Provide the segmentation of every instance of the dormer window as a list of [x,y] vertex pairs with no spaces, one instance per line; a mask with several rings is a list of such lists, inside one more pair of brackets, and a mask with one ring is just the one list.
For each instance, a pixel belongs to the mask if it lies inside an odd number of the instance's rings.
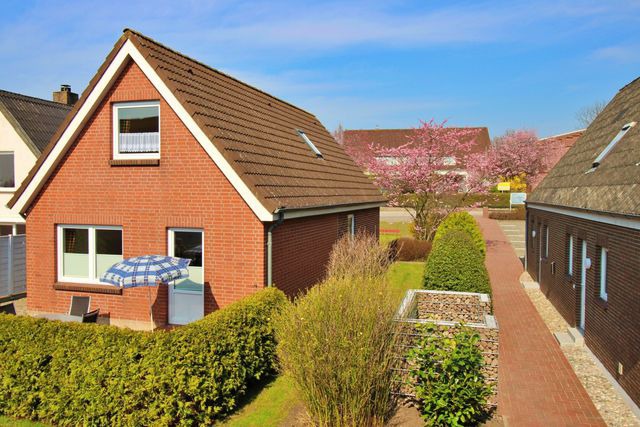
[[592,164],[592,167],[585,173],[590,173],[595,171],[599,166],[606,156],[614,149],[617,144],[625,135],[630,129],[636,125],[636,121],[625,124],[615,137],[613,139],[597,157]]
[[160,159],[159,101],[146,101],[144,102],[136,102],[118,103],[113,105],[114,130],[113,149],[113,159]]
[[313,143],[309,138],[304,131],[298,129],[297,132],[303,140],[312,150],[318,158],[323,158],[323,154],[320,151]]

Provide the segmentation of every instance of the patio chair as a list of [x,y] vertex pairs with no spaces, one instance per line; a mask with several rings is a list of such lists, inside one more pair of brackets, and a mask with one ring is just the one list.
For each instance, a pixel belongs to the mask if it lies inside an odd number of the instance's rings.
[[13,303],[9,303],[0,307],[0,313],[8,314],[12,315],[16,315],[15,307]]
[[100,311],[101,310],[97,309],[87,313],[83,314],[82,317],[82,323],[97,323],[98,316]]
[[80,317],[89,312],[90,302],[90,297],[80,296],[72,296],[70,308],[69,315],[74,316]]

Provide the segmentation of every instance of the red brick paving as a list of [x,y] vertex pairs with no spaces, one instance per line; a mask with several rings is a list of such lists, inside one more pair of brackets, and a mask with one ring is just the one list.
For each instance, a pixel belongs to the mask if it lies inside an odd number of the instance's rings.
[[602,426],[606,425],[550,332],[519,282],[519,277],[523,270],[521,263],[496,221],[486,218],[477,218],[487,243],[487,256],[486,263],[492,283],[494,312],[500,329],[498,399],[498,412],[509,426]]

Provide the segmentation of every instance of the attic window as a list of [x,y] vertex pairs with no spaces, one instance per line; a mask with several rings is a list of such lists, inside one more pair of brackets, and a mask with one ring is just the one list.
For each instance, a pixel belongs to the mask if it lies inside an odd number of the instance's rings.
[[590,173],[595,171],[604,159],[615,147],[620,140],[624,137],[628,130],[635,126],[637,122],[632,122],[625,124],[622,128],[609,144],[605,148],[597,157],[592,164],[592,167],[585,173]]
[[323,158],[323,154],[320,151],[313,143],[309,138],[304,131],[298,129],[297,132],[303,140],[312,150],[316,155],[319,158]]
[[114,159],[156,159],[160,157],[159,101],[149,102],[132,102],[113,104],[114,131]]

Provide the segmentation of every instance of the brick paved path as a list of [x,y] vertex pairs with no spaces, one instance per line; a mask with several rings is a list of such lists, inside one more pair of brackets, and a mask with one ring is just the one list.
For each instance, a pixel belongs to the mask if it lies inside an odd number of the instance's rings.
[[605,426],[603,421],[562,352],[555,339],[546,326],[520,284],[518,279],[523,270],[522,265],[496,221],[486,218],[476,218],[487,241],[487,258],[486,263],[492,283],[494,312],[500,329],[498,401],[498,412],[504,419],[507,426]]

